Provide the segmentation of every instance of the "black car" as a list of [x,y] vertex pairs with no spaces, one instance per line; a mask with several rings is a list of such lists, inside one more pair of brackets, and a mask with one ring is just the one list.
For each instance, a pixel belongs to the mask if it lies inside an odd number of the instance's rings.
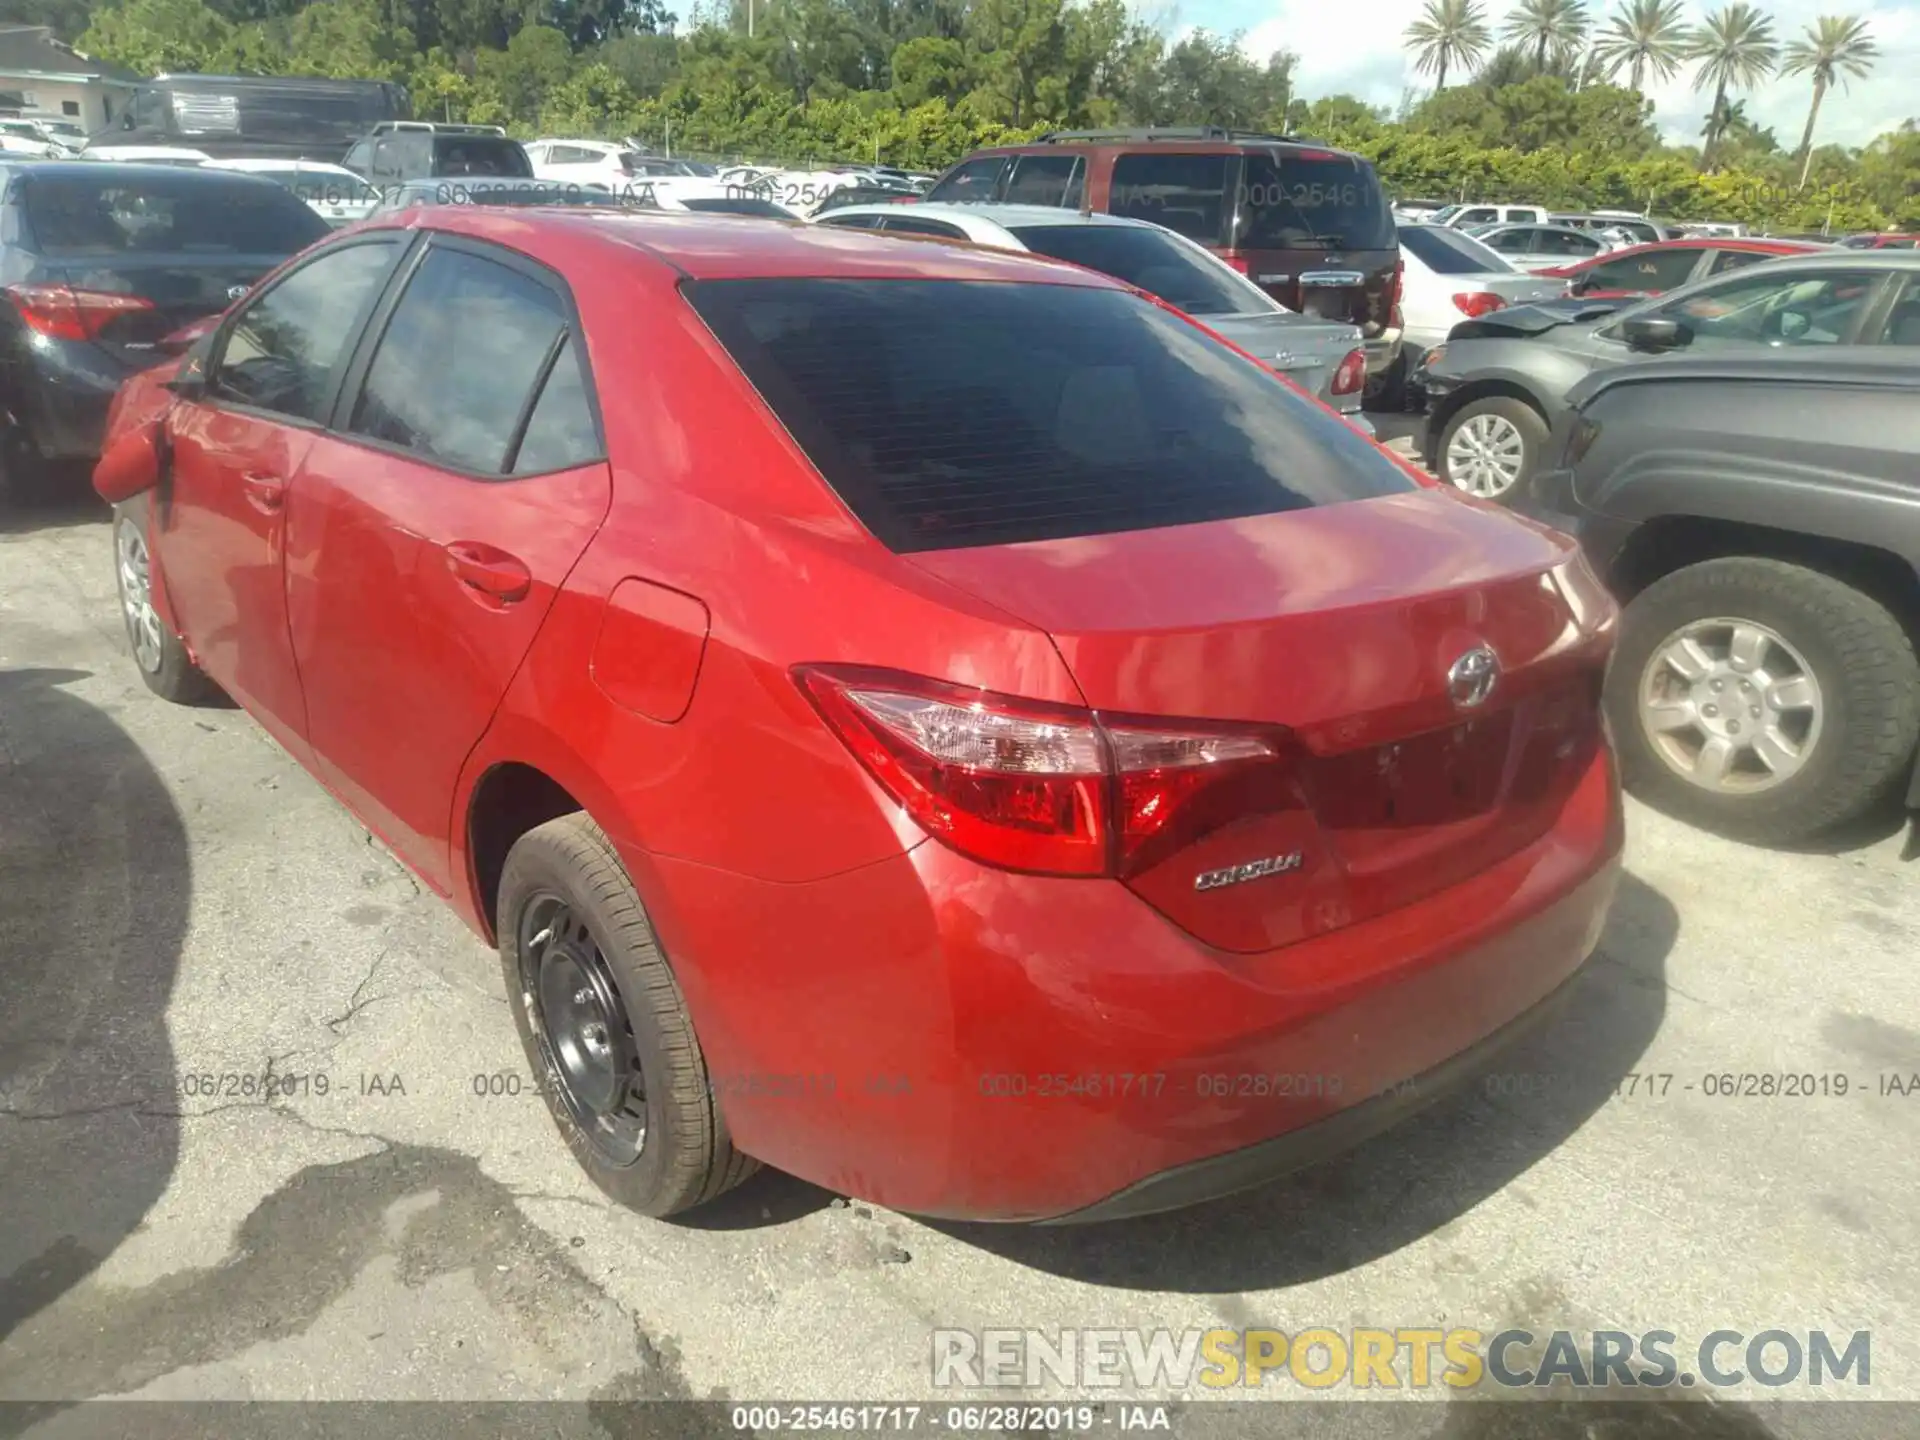
[[383,123],[351,146],[341,163],[379,188],[423,179],[532,179],[535,173],[526,149],[497,126],[397,121]]
[[298,76],[242,76],[189,73],[160,75],[136,88],[130,103],[107,129],[91,137],[96,144],[170,146],[196,149],[216,158],[271,158],[335,162],[347,146],[382,122],[406,119],[410,113],[405,88],[391,82]]
[[1848,825],[1902,790],[1920,808],[1920,662],[1914,654],[1920,619],[1920,307],[1913,308],[1876,347],[1705,354],[1600,370],[1573,386],[1549,450],[1554,462],[1515,498],[1513,507],[1577,537],[1590,564],[1625,607],[1606,687],[1606,705],[1626,785],[1645,800],[1700,825],[1755,843],[1799,843]]
[[164,338],[197,320],[221,312],[272,268],[331,231],[327,223],[288,189],[270,180],[226,170],[77,161],[0,164],[0,286],[7,302],[0,310],[0,495],[56,462],[94,460],[108,408],[123,379],[165,357]]

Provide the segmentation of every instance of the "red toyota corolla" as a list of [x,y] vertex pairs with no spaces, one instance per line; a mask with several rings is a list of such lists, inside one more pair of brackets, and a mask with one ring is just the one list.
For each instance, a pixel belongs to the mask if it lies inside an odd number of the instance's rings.
[[1010,1220],[1110,1218],[1168,1208],[1256,1183],[1382,1128],[1551,1010],[1596,942],[1616,879],[1622,814],[1597,702],[1615,611],[1567,539],[1415,478],[1343,422],[1189,321],[1096,274],[1030,256],[735,218],[426,208],[325,240],[264,282],[176,364],[128,384],[95,483],[120,505],[114,537],[133,652],[150,687],[172,699],[224,688],[498,949],[529,1060],[577,1158],[610,1195],[656,1216],[712,1199],[761,1162],[910,1213]]

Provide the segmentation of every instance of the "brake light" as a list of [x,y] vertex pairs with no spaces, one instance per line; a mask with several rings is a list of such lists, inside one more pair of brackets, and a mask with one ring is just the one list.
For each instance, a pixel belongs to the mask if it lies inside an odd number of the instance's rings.
[[1391,294],[1390,308],[1397,312],[1404,298],[1404,284],[1405,262],[1403,257],[1396,261]]
[[1231,268],[1241,275],[1251,277],[1250,263],[1244,258],[1236,255],[1226,255],[1221,257]]
[[1504,307],[1506,301],[1496,294],[1489,292],[1456,293],[1452,298],[1457,309],[1470,318],[1477,318]]
[[1357,393],[1363,389],[1366,381],[1366,358],[1363,349],[1354,349],[1346,355],[1336,370],[1331,385],[1331,394],[1341,396]]
[[1286,804],[1295,791],[1283,759],[1283,735],[1278,729],[1099,715],[1080,707],[1032,701],[891,671],[830,666],[797,668],[795,677],[831,729],[888,795],[928,832],[959,852],[998,868],[1056,875],[1122,878],[1138,873],[1206,832],[1248,812]]
[[34,331],[51,339],[96,340],[109,324],[127,314],[154,310],[152,302],[141,296],[71,288],[61,283],[45,284],[19,284],[6,287],[6,292],[17,308],[24,322]]

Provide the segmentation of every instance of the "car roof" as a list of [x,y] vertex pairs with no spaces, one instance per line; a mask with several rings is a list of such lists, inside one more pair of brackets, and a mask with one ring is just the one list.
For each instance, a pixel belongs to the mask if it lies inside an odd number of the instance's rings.
[[1822,246],[1805,251],[1784,254],[1767,265],[1768,274],[1800,269],[1831,269],[1837,266],[1848,269],[1891,270],[1920,270],[1920,251],[1885,250],[1852,250],[1831,246]]
[[850,215],[877,215],[892,216],[904,213],[926,218],[954,221],[983,220],[1005,228],[1046,225],[1063,226],[1095,225],[1100,226],[1161,229],[1148,221],[1099,213],[1089,213],[1053,206],[1018,204],[923,202],[904,202],[846,206],[827,212],[822,218]]
[[231,170],[246,173],[269,170],[289,170],[352,174],[356,173],[337,163],[297,159],[282,159],[266,157],[234,157],[230,158],[214,158],[205,162],[205,168]]
[[131,181],[167,176],[173,185],[201,185],[212,186],[240,184],[281,189],[276,182],[241,171],[223,168],[216,169],[205,165],[181,166],[147,164],[131,161],[45,160],[21,166],[21,173],[39,177],[66,177],[97,181],[116,178]]
[[402,209],[368,223],[375,228],[425,229],[495,241],[552,265],[643,255],[691,280],[755,278],[910,279],[1050,283],[1126,290],[1119,282],[1081,267],[1021,252],[937,242],[915,245],[872,232],[771,219],[744,225],[735,216],[668,210],[529,210],[524,208],[448,205]]

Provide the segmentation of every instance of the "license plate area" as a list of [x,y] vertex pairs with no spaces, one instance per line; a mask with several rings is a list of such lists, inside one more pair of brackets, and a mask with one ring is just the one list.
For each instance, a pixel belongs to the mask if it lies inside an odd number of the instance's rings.
[[1513,735],[1514,715],[1509,711],[1478,717],[1398,742],[1319,760],[1314,767],[1315,812],[1335,832],[1422,829],[1456,823],[1486,814],[1497,804]]

